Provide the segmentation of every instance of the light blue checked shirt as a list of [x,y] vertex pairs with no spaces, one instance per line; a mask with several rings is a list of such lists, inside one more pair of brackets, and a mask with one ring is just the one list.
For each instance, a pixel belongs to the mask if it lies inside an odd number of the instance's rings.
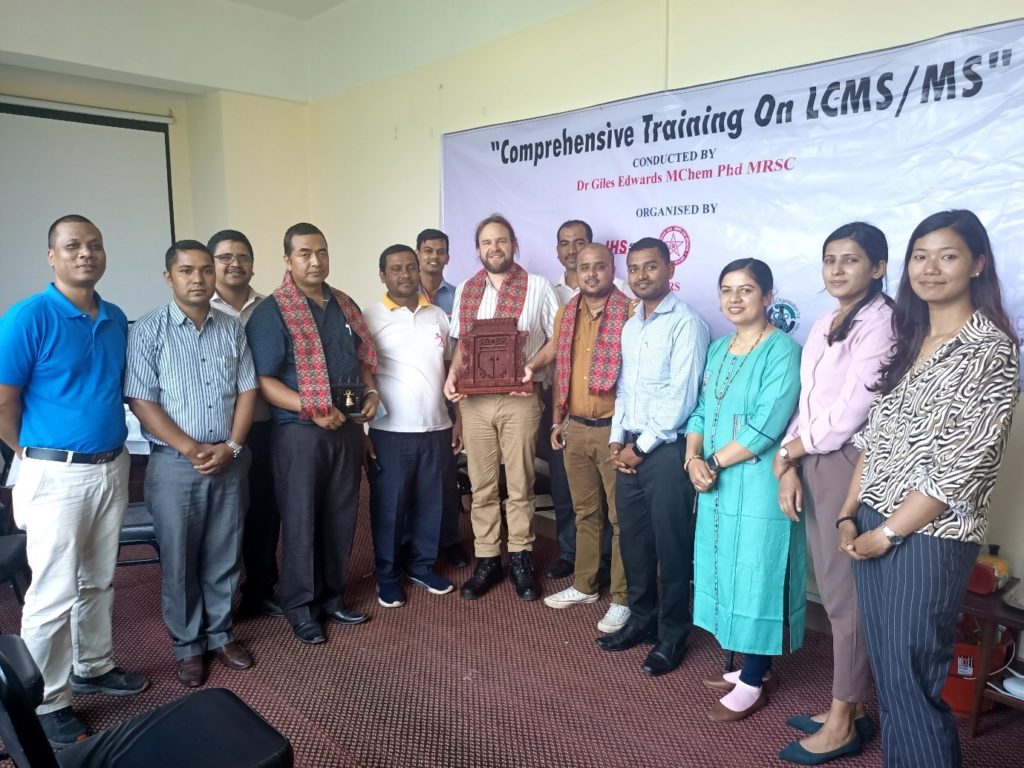
[[650,452],[662,444],[675,441],[696,404],[710,339],[710,330],[705,320],[669,292],[648,319],[644,315],[644,304],[640,302],[633,317],[626,322],[622,334],[622,363],[617,385],[615,408],[609,442],[627,444],[626,433],[640,433],[635,445],[645,452]]
[[[179,428],[191,438],[201,443],[220,443],[230,438],[237,394],[258,388],[256,377],[244,330],[236,318],[212,309],[199,331],[174,302],[149,313],[133,324],[129,331],[124,397],[142,399],[158,403]],[[143,434],[150,442],[160,445],[166,444],[143,428]]]

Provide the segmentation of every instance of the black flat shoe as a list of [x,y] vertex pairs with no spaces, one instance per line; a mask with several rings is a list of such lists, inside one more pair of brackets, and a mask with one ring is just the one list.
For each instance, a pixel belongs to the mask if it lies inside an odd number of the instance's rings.
[[343,625],[357,625],[366,622],[369,618],[368,613],[351,610],[346,608],[342,608],[332,612],[328,612],[324,615],[326,619],[335,623]]
[[848,743],[828,752],[820,753],[814,753],[807,750],[797,741],[792,742],[785,746],[778,754],[781,759],[798,765],[819,765],[844,757],[859,755],[863,746],[859,736],[855,735],[853,739]]
[[648,644],[657,642],[657,626],[644,627],[628,623],[623,628],[615,632],[597,638],[595,642],[599,649],[611,652],[625,651],[641,644]]
[[669,673],[678,667],[684,657],[686,646],[685,641],[679,641],[675,643],[668,643],[658,642],[648,655],[642,666],[643,673],[652,677],[656,677]]
[[[806,734],[811,735],[819,731],[823,724],[816,721],[807,715],[796,715],[787,720],[788,725]],[[865,715],[855,719],[853,725],[862,745],[869,743],[875,736],[874,726],[870,716]]]
[[326,642],[326,638],[321,623],[311,620],[291,627],[295,636],[300,642],[310,645],[321,644]]

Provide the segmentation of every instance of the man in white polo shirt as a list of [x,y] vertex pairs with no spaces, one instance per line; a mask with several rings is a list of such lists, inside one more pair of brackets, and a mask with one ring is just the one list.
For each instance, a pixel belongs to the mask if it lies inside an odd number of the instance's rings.
[[408,581],[438,595],[452,592],[453,584],[434,570],[439,544],[444,496],[454,470],[454,454],[461,450],[460,427],[452,425],[443,391],[448,343],[449,320],[443,309],[432,305],[420,292],[420,273],[416,253],[407,245],[393,245],[384,250],[379,259],[380,278],[388,290],[382,300],[363,313],[377,351],[376,383],[385,415],[372,423],[369,434],[372,450],[368,471],[371,495],[371,526],[374,543],[378,601],[385,609],[403,606],[406,600],[400,581],[403,571],[398,552],[405,538],[411,551],[405,565]]

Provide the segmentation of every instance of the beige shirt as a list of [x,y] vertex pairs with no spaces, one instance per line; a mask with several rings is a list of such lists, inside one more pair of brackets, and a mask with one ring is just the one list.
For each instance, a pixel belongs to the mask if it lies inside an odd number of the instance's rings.
[[[216,291],[210,301],[211,307],[231,316],[238,318],[243,327],[246,325],[255,308],[265,297],[250,288],[249,296],[240,311],[236,309],[221,297]],[[257,391],[257,398],[254,410],[253,422],[265,422],[271,420],[271,413],[268,405],[261,394]]]

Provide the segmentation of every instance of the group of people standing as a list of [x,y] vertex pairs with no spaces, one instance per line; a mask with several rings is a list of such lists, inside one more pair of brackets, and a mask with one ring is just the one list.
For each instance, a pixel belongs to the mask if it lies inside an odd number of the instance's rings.
[[[49,230],[53,285],[8,310],[0,326],[0,437],[23,457],[15,498],[17,521],[27,532],[34,579],[26,598],[22,633],[45,678],[42,724],[54,745],[71,743],[86,732],[70,706],[70,692],[131,695],[149,682],[113,665],[110,637],[111,580],[127,486],[122,394],[153,447],[144,489],[161,549],[163,614],[184,686],[202,685],[208,656],[235,670],[253,663],[232,632],[232,603],[244,560],[241,613],[283,614],[301,643],[325,643],[324,621],[353,626],[369,618],[343,602],[363,466],[368,477],[378,603],[388,609],[405,605],[405,583],[442,596],[455,588],[434,566],[441,555],[458,568],[469,563],[459,544],[455,456],[466,449],[476,565],[459,594],[473,601],[503,581],[501,524],[507,524],[508,569],[517,596],[529,602],[542,596],[532,559],[535,456],[548,443],[560,557],[547,576],[573,576],[572,585],[543,599],[556,610],[594,603],[607,582],[611,598],[596,645],[609,653],[653,643],[641,671],[658,677],[681,665],[694,624],[713,634],[724,649],[743,654],[742,668],[703,681],[722,696],[707,711],[715,722],[736,722],[764,707],[778,684],[770,660],[803,642],[807,543],[834,638],[833,700],[826,713],[794,715],[788,722],[807,736],[779,753],[790,762],[815,765],[859,752],[875,731],[863,705],[877,692],[886,765],[958,765],[957,729],[939,695],[952,652],[952,625],[987,524],[987,509],[1019,390],[1019,344],[1003,308],[988,234],[973,212],[959,210],[930,215],[912,233],[895,301],[883,292],[889,245],[880,229],[857,221],[826,237],[821,261],[824,286],[838,306],[814,323],[804,349],[766,318],[774,287],[769,264],[749,257],[727,263],[717,279],[721,310],[735,331],[713,342],[707,323],[670,289],[675,267],[665,242],[648,237],[631,244],[626,260],[627,285],[615,277],[614,257],[579,219],[558,227],[556,251],[565,271],[557,286],[519,266],[514,226],[497,213],[480,222],[474,237],[482,269],[457,287],[444,280],[449,242],[443,231],[426,229],[412,246],[390,245],[378,258],[385,297],[364,311],[329,283],[328,242],[313,224],[295,224],[284,234],[284,280],[270,297],[250,289],[255,254],[245,234],[232,230],[170,246],[163,266],[174,300],[128,326],[123,314],[94,291],[106,265],[100,231],[82,216],[63,216]],[[469,361],[464,339],[478,319],[511,319],[526,336],[525,391],[474,395],[459,390]]]

